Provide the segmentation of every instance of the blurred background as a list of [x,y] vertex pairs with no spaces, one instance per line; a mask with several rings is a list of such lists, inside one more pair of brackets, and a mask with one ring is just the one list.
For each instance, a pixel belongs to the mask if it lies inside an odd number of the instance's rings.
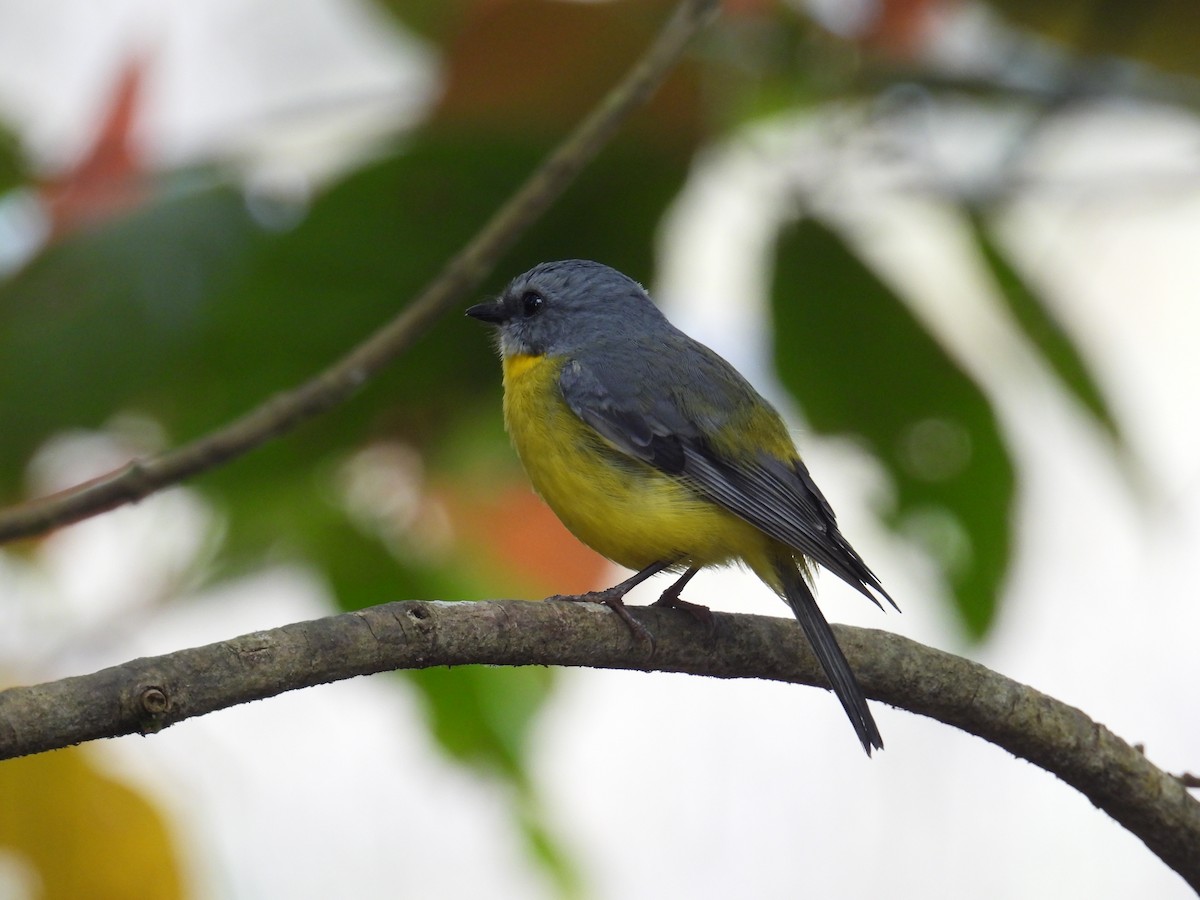
[[[1173,773],[1200,768],[1195,560],[1200,547],[1200,122],[1200,7],[1190,0],[861,0],[731,1],[655,98],[489,278],[489,292],[541,259],[598,258],[645,282],[676,323],[732,360],[783,410],[847,534],[904,609],[885,616],[833,579],[820,579],[828,618],[888,630],[970,657],[1087,711]],[[0,1],[0,500],[7,504],[54,491],[202,434],[322,368],[402,307],[640,53],[671,8],[664,0],[578,3],[541,0]],[[876,708],[888,750],[867,761],[831,695],[807,688],[657,674],[465,668],[362,678],[220,712],[149,737],[117,740],[0,764],[0,898],[139,898],[1186,897],[1189,889],[1141,844],[1063,783],[981,741],[905,712]],[[33,683],[393,599],[536,598],[612,584],[621,574],[572,540],[530,491],[502,430],[498,364],[485,331],[453,314],[351,402],[236,462],[141,503],[0,551],[0,683]],[[721,610],[786,613],[756,579],[725,570],[697,577],[687,597]]]

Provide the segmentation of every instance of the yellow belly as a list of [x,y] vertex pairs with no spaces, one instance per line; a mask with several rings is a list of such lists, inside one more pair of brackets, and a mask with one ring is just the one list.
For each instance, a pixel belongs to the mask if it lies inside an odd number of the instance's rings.
[[611,560],[635,570],[659,561],[678,559],[680,565],[712,565],[743,559],[757,571],[771,568],[764,563],[771,541],[757,529],[695,493],[675,478],[617,451],[569,409],[558,390],[557,377],[562,359],[514,355],[504,359],[504,422],[535,490],[577,538]]

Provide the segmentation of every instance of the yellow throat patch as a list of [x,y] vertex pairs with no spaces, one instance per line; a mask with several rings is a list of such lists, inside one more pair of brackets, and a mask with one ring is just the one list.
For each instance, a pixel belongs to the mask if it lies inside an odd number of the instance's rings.
[[540,355],[518,354],[512,354],[505,357],[503,361],[503,374],[506,382],[520,377],[545,359],[547,357]]

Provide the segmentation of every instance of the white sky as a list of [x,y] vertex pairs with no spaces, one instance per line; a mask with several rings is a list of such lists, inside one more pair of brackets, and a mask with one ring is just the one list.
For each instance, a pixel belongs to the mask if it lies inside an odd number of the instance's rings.
[[[958,635],[931,569],[911,547],[881,531],[868,511],[888,490],[876,466],[844,442],[796,435],[853,541],[905,610],[887,617],[828,580],[822,602],[831,619],[893,630],[975,659],[1083,709],[1171,771],[1200,769],[1200,723],[1191,687],[1200,682],[1200,609],[1191,577],[1200,543],[1200,357],[1200,179],[1196,178],[1197,121],[1167,110],[1108,109],[1047,133],[1027,159],[1029,177],[1054,187],[1024,192],[1005,220],[1008,244],[1061,309],[1093,360],[1150,475],[1151,501],[1134,499],[1087,420],[1059,394],[988,293],[946,210],[902,191],[902,179],[947,172],[946,160],[984,159],[1003,143],[1006,120],[967,109],[945,110],[926,135],[929,167],[900,172],[881,164],[854,110],[843,111],[845,142],[823,142],[801,121],[711,154],[664,227],[657,287],[675,319],[770,389],[755,306],[766,284],[758,266],[787,185],[806,184],[825,210],[870,239],[866,247],[983,381],[1013,439],[1020,468],[1020,542],[1002,617],[987,645],[971,648]],[[569,671],[538,729],[533,768],[559,838],[580,862],[594,898],[854,897],[1190,897],[1187,887],[1138,842],[1067,786],[973,737],[875,704],[888,749],[868,762],[832,696],[812,689],[667,676]],[[302,692],[188,722],[148,739],[120,739],[94,748],[110,766],[156,793],[177,829],[200,898],[548,897],[549,891],[510,829],[504,790],[445,762],[431,745],[413,699],[381,676]],[[153,54],[162,74],[146,125],[148,144],[166,162],[224,150],[269,159],[258,122],[296,115],[285,166],[320,170],[318,148],[342,147],[360,119],[292,113],[333,95],[360,98],[367,117],[410,115],[430,98],[429,70],[361,7],[332,0],[186,3],[125,0],[99,9],[84,0],[0,0],[0,111],[48,164],[72,158],[128,40],[162,41]],[[206,510],[194,496],[180,490],[62,533],[48,542],[40,573],[0,558],[0,651],[10,659],[63,642],[64,620],[86,629],[120,614],[128,625],[99,647],[69,644],[59,664],[75,672],[327,613],[329,601],[305,573],[276,571],[141,622],[139,605],[177,586],[178,572],[201,547]],[[724,610],[785,614],[766,589],[731,571],[698,577],[688,597]],[[22,898],[20,867],[0,864],[0,898]]]

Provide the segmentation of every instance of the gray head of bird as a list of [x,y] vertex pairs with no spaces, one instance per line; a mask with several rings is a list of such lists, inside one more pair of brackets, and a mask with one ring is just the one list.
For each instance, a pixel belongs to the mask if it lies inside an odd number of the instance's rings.
[[572,353],[599,342],[641,336],[670,326],[643,288],[636,281],[608,266],[588,260],[564,260],[539,264],[511,281],[499,297],[469,308],[465,314],[499,327],[499,345],[503,355],[555,355]]

